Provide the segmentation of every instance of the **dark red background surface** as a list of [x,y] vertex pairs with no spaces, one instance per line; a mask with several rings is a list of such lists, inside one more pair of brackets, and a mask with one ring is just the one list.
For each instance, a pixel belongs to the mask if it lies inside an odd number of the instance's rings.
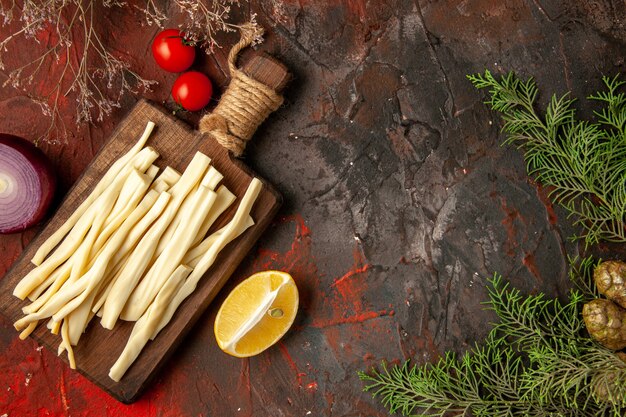
[[[566,254],[575,254],[578,248],[565,239],[573,233],[562,211],[549,205],[545,191],[528,180],[520,152],[500,146],[499,119],[482,105],[483,96],[472,88],[464,76],[488,68],[497,73],[513,69],[524,77],[534,75],[545,94],[571,92],[581,98],[599,89],[601,76],[624,72],[626,7],[622,0],[497,0],[364,2],[358,1],[254,1],[235,10],[235,21],[254,13],[269,33],[262,48],[280,58],[294,74],[285,105],[260,129],[245,161],[279,189],[287,201],[275,222],[233,277],[227,290],[255,271],[272,268],[290,271],[300,287],[301,309],[293,329],[277,346],[254,358],[242,360],[224,355],[215,344],[212,327],[216,306],[203,317],[148,392],[130,407],[115,401],[30,340],[20,342],[10,322],[0,319],[0,416],[358,416],[384,416],[384,409],[363,392],[356,373],[382,361],[412,359],[417,363],[433,360],[446,349],[461,351],[485,335],[491,315],[482,310],[485,278],[497,271],[526,291],[544,291],[554,296],[566,293]],[[137,97],[126,96],[121,107],[103,122],[75,128],[72,99],[65,100],[61,109],[70,131],[66,139],[40,145],[53,161],[61,181],[61,193],[74,182]],[[141,26],[140,17],[128,8],[101,15],[101,23],[108,46],[129,61],[133,70],[160,83],[144,96],[157,102],[167,101],[169,88],[176,76],[158,70],[147,48],[158,29]],[[35,140],[45,131],[48,122],[28,93],[7,86],[0,90],[0,130]],[[237,36],[223,36],[223,49],[198,61],[194,67],[210,75],[220,91],[227,82],[225,55]],[[7,270],[36,231],[0,237],[0,274]],[[5,55],[8,69],[35,53],[30,43]],[[35,79],[35,88],[46,88],[46,72]],[[591,106],[583,101],[579,105],[583,115],[590,115]],[[200,115],[181,115],[194,124]],[[605,250],[605,258],[614,255],[616,248]],[[13,28],[2,27],[0,39]]]

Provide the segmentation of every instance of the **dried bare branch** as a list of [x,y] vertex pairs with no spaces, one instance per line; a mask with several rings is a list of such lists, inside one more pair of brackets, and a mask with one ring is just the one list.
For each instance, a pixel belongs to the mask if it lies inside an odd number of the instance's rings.
[[[22,26],[0,42],[0,70],[6,70],[5,54],[24,38],[31,42],[39,44],[46,38],[46,45],[35,45],[44,51],[36,58],[10,70],[4,84],[23,89],[41,108],[44,115],[50,117],[51,124],[41,139],[45,141],[63,140],[66,136],[66,128],[63,122],[61,105],[68,97],[76,100],[76,123],[99,122],[119,106],[125,93],[136,94],[150,89],[155,81],[145,79],[131,69],[128,63],[111,52],[94,25],[94,17],[112,8],[121,7],[142,13],[146,24],[163,28],[167,20],[167,13],[158,6],[154,0],[141,0],[141,5],[134,4],[130,7],[124,2],[117,0],[0,0],[0,24],[7,25],[18,19]],[[234,0],[213,1],[209,0],[174,0],[175,9],[183,16],[184,21],[180,26],[189,38],[209,51],[219,46],[214,36],[219,32],[231,32],[243,26],[228,22]],[[46,77],[50,82],[44,87],[34,85],[34,80],[44,71],[48,73]],[[251,21],[256,24],[252,15]]]

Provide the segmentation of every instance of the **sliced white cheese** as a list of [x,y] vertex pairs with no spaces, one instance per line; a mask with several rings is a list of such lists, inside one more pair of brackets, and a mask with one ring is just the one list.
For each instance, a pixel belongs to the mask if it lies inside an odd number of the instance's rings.
[[180,265],[171,275],[160,290],[150,307],[140,319],[136,322],[130,337],[120,356],[110,370],[109,377],[118,383],[129,368],[139,355],[149,340],[157,325],[160,321],[166,307],[170,302],[175,293],[179,290],[184,281],[191,271],[189,267]]
[[172,301],[168,304],[167,309],[151,337],[152,340],[164,326],[170,321],[178,307],[195,289],[199,281],[213,264],[218,254],[224,247],[238,236],[238,232],[249,216],[253,205],[262,188],[262,182],[256,178],[253,178],[244,195],[233,218],[219,237],[211,246],[209,250],[203,255],[191,274],[187,279]]
[[64,224],[51,235],[37,251],[32,260],[35,265],[40,265],[46,257],[68,233],[81,217],[104,190],[113,182],[116,177],[135,155],[141,151],[148,139],[155,125],[152,121],[148,123],[142,135],[138,141],[127,153],[115,161],[107,171],[91,193],[72,214]]
[[140,281],[131,295],[124,310],[125,319],[133,321],[139,319],[148,307],[168,277],[178,266],[191,245],[195,237],[194,231],[198,230],[207,216],[217,197],[215,192],[204,186],[200,186],[197,192],[193,195],[192,202],[186,210],[182,212],[183,216],[177,230],[168,241],[163,251],[154,263],[144,278]]

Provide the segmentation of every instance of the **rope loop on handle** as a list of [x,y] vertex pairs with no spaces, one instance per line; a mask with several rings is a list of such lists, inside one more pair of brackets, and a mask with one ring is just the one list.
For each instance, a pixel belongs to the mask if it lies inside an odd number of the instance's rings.
[[231,76],[231,81],[213,112],[206,115],[200,120],[200,131],[210,133],[222,146],[231,151],[238,157],[242,155],[248,142],[258,127],[272,112],[277,110],[283,102],[283,97],[270,87],[248,76],[236,67],[236,61],[240,52],[263,34],[263,29],[253,24],[246,24],[241,30],[241,39],[231,50],[228,57],[228,63]]

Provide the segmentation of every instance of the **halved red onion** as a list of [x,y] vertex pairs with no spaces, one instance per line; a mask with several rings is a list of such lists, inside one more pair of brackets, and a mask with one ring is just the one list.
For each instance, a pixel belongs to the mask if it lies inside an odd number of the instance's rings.
[[11,233],[21,231],[41,221],[50,205],[53,199],[56,183],[55,177],[49,161],[40,149],[24,139],[12,135],[0,133],[0,233]]

